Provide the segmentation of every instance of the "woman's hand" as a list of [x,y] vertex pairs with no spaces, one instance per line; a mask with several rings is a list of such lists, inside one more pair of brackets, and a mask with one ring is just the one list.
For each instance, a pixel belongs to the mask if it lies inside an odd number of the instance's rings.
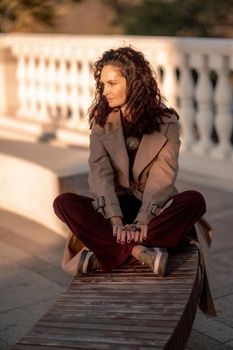
[[126,230],[123,224],[122,218],[115,216],[117,217],[112,217],[110,220],[112,224],[113,228],[113,236],[116,237],[117,243],[125,244],[126,236]]
[[134,224],[130,224],[125,226],[123,224],[122,218],[120,217],[112,217],[110,220],[112,224],[113,228],[113,236],[116,237],[117,243],[123,244],[127,243],[125,242],[130,243],[131,241],[138,242],[142,243],[147,237],[148,225],[145,224],[141,222],[138,222]]
[[126,240],[126,229],[123,224],[114,224],[113,227],[113,236],[116,237],[117,243],[124,244],[125,244]]
[[136,222],[138,223],[127,225],[125,226],[127,231],[127,243],[130,243],[131,241],[138,242],[142,243],[147,237],[148,225],[146,225],[140,222]]

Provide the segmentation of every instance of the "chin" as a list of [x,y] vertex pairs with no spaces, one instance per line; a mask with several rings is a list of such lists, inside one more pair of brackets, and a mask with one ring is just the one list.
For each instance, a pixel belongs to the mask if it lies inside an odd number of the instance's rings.
[[116,105],[116,101],[115,103],[112,101],[108,101],[109,106],[111,107],[115,107]]

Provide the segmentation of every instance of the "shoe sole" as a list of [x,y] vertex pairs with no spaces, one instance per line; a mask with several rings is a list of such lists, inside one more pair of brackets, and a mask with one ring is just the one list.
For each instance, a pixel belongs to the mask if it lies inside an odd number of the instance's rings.
[[84,274],[88,272],[88,266],[90,258],[93,254],[93,252],[84,248],[80,252],[80,257],[77,265],[77,273],[79,273]]
[[159,248],[153,248],[153,249],[156,253],[157,257],[156,257],[154,265],[153,272],[159,276],[162,277],[164,276],[166,272],[166,268],[168,259],[168,254],[166,250],[163,250]]

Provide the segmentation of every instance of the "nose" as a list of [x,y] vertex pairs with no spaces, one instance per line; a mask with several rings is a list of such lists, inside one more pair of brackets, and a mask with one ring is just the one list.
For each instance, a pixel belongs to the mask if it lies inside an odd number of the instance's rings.
[[106,97],[109,93],[109,86],[108,88],[105,84],[103,92],[104,97],[105,95]]

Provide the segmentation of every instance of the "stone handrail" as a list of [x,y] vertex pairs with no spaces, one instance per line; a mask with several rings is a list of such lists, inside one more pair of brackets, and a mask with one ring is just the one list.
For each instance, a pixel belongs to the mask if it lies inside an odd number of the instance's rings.
[[83,189],[80,185],[79,180],[83,175],[86,179],[88,168],[87,160],[88,156],[88,150],[77,148],[78,149],[55,147],[42,143],[36,143],[11,140],[0,140],[0,165],[1,169],[0,174],[0,208],[10,211],[27,218],[36,221],[57,233],[66,236],[67,234],[67,228],[55,215],[53,209],[53,200],[62,192],[70,191],[82,193]]
[[[157,73],[160,89],[170,105],[176,108],[180,115],[182,146],[181,165],[184,169],[196,170],[207,175],[211,168],[215,169],[216,162],[233,165],[232,129],[233,125],[232,104],[233,39],[210,39],[154,37],[46,35],[0,35],[0,84],[3,88],[0,125],[4,126],[9,125],[13,128],[17,128],[39,136],[45,131],[56,134],[57,138],[69,144],[88,145],[88,123],[87,110],[93,100],[94,84],[92,73],[93,62],[107,49],[130,44],[136,48],[143,51]],[[227,176],[223,174],[222,179]]]

